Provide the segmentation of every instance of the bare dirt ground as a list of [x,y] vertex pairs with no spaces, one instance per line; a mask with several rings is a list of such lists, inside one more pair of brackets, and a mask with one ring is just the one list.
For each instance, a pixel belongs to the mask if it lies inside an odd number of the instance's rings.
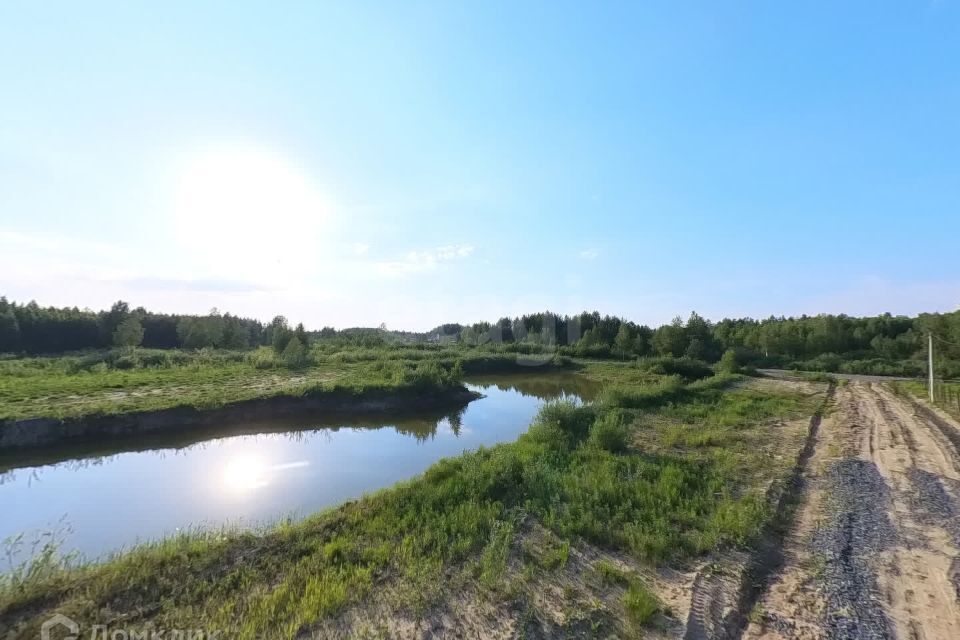
[[821,423],[813,457],[806,471],[804,499],[784,547],[785,562],[750,615],[746,638],[897,638],[932,640],[960,638],[960,450],[960,425],[941,413],[893,393],[887,385],[871,381],[852,381],[837,390],[832,413]]
[[[609,552],[585,543],[571,548],[567,562],[559,571],[537,571],[524,575],[519,565],[520,557],[540,554],[558,540],[538,524],[526,522],[511,551],[507,571],[498,579],[502,583],[494,597],[451,573],[451,582],[421,588],[442,590],[445,594],[440,605],[414,616],[410,600],[418,596],[400,585],[386,585],[378,591],[377,597],[302,634],[302,639],[331,640],[362,639],[411,639],[446,638],[468,640],[480,639],[543,638],[602,638],[639,637],[668,640],[681,634],[694,573],[668,569],[657,570],[642,566],[626,555]],[[621,601],[625,585],[606,583],[600,578],[597,569],[603,562],[637,578],[647,587],[657,592],[671,615],[659,615],[652,625],[642,630],[624,627],[617,622],[625,617]]]
[[[862,374],[835,373],[825,374],[841,380],[864,382],[878,382],[878,383],[902,380],[910,380],[913,378],[893,376],[886,376]],[[760,373],[771,378],[788,380],[801,378],[805,374],[816,374],[821,372],[804,372],[791,370],[777,369],[759,369]]]

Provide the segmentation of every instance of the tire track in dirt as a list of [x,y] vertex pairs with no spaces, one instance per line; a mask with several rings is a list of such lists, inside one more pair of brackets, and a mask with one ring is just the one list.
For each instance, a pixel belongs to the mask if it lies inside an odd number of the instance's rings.
[[770,579],[784,562],[783,539],[790,529],[797,512],[805,483],[808,466],[816,450],[818,434],[825,410],[833,398],[835,387],[832,383],[828,388],[823,403],[810,419],[804,444],[795,461],[793,469],[778,495],[772,494],[767,497],[777,497],[773,516],[766,526],[755,549],[748,553],[731,553],[718,571],[698,572],[694,583],[689,615],[683,640],[702,640],[714,638],[739,638],[749,622],[748,615],[762,594]]
[[948,488],[957,483],[957,450],[941,432],[919,416],[910,404],[879,385],[866,384],[853,387],[859,401],[880,432],[903,434],[903,445],[897,445],[891,440],[888,446],[879,448],[873,458],[892,491],[892,502],[887,513],[897,531],[897,543],[876,557],[875,568],[885,602],[884,608],[899,638],[960,638],[960,608],[950,570],[960,553],[959,540],[951,530],[960,494]]
[[903,398],[876,382],[853,382],[838,389],[833,414],[825,420],[814,458],[806,500],[785,550],[787,562],[760,603],[745,634],[748,638],[904,638],[922,640],[960,637],[960,426],[915,401]]

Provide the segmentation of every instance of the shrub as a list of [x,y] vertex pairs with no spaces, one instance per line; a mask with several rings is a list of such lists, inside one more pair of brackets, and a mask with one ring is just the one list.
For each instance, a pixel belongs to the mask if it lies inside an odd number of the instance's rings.
[[658,383],[629,389],[619,388],[608,389],[601,394],[600,403],[607,406],[636,409],[647,409],[659,406],[677,400],[687,393],[687,389],[678,375],[661,379]]
[[644,357],[637,360],[636,365],[639,370],[654,374],[671,376],[677,375],[686,380],[691,381],[711,376],[715,373],[712,368],[703,361],[687,357],[676,358],[670,357]]
[[454,364],[449,369],[434,361],[421,361],[411,365],[403,363],[382,363],[383,371],[388,372],[392,367],[393,371],[392,380],[395,384],[408,386],[424,390],[430,390],[458,385],[462,374],[462,368]]
[[629,428],[625,425],[621,412],[613,411],[603,415],[595,420],[590,430],[589,439],[590,443],[596,447],[614,453],[620,453],[626,450],[629,442]]
[[570,448],[587,438],[595,418],[595,411],[593,407],[587,406],[577,406],[574,402],[565,400],[546,404],[540,411],[529,431],[535,440],[549,444],[557,444]]
[[826,353],[809,360],[803,361],[798,361],[791,363],[790,368],[796,370],[807,370],[816,371],[837,372],[843,361],[841,357],[832,353]]
[[722,373],[731,373],[729,374],[739,373],[740,369],[736,352],[732,349],[727,349],[716,366],[717,372]]
[[117,358],[113,363],[113,368],[120,370],[128,370],[136,368],[138,365],[138,360],[136,355],[132,354],[128,354]]
[[292,368],[297,368],[302,367],[307,364],[306,349],[300,340],[296,336],[292,336],[287,343],[282,353],[282,360],[285,366]]
[[248,355],[248,361],[255,369],[266,370],[278,368],[283,364],[274,353],[272,349],[263,347]]

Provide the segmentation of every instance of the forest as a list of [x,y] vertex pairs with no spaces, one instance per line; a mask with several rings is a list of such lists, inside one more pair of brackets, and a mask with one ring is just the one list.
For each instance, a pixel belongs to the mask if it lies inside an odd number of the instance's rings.
[[624,359],[651,356],[683,357],[715,363],[729,350],[740,366],[779,367],[818,371],[917,376],[925,371],[926,335],[934,334],[938,377],[960,377],[960,312],[922,314],[916,317],[884,315],[858,318],[845,315],[724,319],[714,323],[694,312],[685,320],[679,317],[657,329],[617,317],[588,312],[572,316],[543,312],[469,325],[443,324],[425,333],[387,331],[386,327],[307,330],[301,324],[291,328],[282,315],[267,323],[213,310],[206,315],[180,315],[151,312],[119,301],[108,310],[97,311],[39,306],[35,301],[22,305],[0,296],[0,353],[40,355],[114,347],[127,347],[240,350],[268,345],[294,359],[314,341],[371,348],[394,344],[451,343],[529,353],[548,350],[567,356]]

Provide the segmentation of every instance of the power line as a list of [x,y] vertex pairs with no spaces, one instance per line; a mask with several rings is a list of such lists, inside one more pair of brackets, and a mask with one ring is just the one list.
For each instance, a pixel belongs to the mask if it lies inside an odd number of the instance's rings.
[[948,345],[960,347],[960,343],[957,343],[946,340],[939,336],[935,334],[931,333],[930,335],[934,338],[935,338],[941,342]]

